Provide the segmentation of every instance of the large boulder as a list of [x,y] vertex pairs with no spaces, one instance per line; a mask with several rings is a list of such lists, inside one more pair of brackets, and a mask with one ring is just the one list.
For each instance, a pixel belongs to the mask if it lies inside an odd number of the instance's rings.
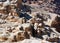
[[24,31],[28,33],[29,35],[33,35],[32,34],[33,29],[31,24],[29,23],[26,23],[22,24]]
[[57,31],[60,32],[60,17],[57,16],[53,22],[52,22],[51,26],[56,28]]

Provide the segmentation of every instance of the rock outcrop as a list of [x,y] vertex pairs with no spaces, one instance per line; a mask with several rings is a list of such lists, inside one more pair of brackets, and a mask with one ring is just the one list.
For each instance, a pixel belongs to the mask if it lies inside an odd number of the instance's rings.
[[22,0],[8,0],[4,2],[2,2],[0,6],[1,6],[0,11],[0,43],[54,43],[52,42],[60,43],[59,40],[60,42],[60,15],[54,13],[55,7],[56,9],[56,4],[52,3],[56,0],[43,0],[33,1],[29,0],[25,3],[22,2]]

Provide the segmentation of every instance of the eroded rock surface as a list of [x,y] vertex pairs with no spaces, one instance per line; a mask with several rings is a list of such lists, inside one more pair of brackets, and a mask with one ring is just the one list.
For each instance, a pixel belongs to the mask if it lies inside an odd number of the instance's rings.
[[19,1],[15,0],[8,0],[5,2],[0,3],[1,4],[0,7],[1,7],[0,12],[0,43],[54,43],[52,42],[56,43],[60,43],[59,40],[60,42],[60,15],[54,13],[54,9],[56,8],[56,4],[53,4],[53,1],[55,0],[48,0],[50,1],[46,0],[48,1],[44,0],[40,1],[41,0],[37,1],[28,1],[25,3],[21,2],[23,1],[17,0]]

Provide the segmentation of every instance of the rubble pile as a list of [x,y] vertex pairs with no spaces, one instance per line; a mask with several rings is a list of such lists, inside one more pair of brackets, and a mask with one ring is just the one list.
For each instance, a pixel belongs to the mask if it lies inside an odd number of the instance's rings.
[[[27,3],[23,3],[22,1],[22,4],[20,0],[16,1],[18,0],[6,0],[8,1],[0,2],[1,3],[0,6],[2,9],[0,9],[0,43],[60,43],[60,15],[53,13],[50,12],[45,10],[45,7],[44,8],[40,6],[47,6],[49,7],[49,5],[45,5],[45,4],[49,4],[51,2],[49,1],[48,0],[49,3],[46,3],[41,5],[39,4],[43,2],[41,0],[40,3],[36,4],[38,3],[34,4],[36,2],[33,3],[32,1],[32,4],[27,4],[29,1]],[[21,6],[22,8],[23,9],[20,8]],[[49,10],[47,7],[46,8]],[[19,5],[20,3],[20,7]],[[27,6],[27,10],[26,8]],[[23,6],[25,7],[22,7]]]

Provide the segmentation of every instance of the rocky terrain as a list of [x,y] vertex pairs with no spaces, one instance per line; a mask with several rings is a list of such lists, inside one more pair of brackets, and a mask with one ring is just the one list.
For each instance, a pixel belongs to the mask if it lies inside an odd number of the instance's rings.
[[57,13],[57,9],[59,11],[57,8],[60,6],[57,6],[57,2],[59,1],[53,0],[49,0],[45,1],[47,0],[44,0],[40,1],[42,0],[36,1],[29,1],[29,0],[26,2],[23,1],[23,2],[20,0],[8,0],[6,1],[1,2],[0,0],[0,43],[60,43],[60,16],[58,11]]

